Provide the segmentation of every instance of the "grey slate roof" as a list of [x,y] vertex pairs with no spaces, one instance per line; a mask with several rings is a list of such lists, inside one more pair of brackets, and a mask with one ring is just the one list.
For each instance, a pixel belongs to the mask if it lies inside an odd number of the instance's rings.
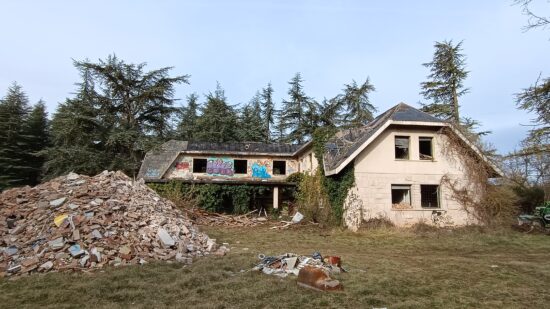
[[228,143],[198,142],[170,140],[159,147],[150,151],[146,154],[139,171],[138,178],[152,179],[159,179],[163,176],[180,153],[212,154],[235,155],[262,155],[285,156],[293,156],[303,148],[309,144],[277,144],[252,142]]
[[377,117],[373,121],[362,127],[342,130],[337,133],[329,140],[325,146],[324,160],[325,170],[332,170],[336,168],[342,163],[373,135],[389,120],[399,121],[422,122],[429,122],[440,123],[445,121],[432,116],[408,105],[404,103],[399,103]]

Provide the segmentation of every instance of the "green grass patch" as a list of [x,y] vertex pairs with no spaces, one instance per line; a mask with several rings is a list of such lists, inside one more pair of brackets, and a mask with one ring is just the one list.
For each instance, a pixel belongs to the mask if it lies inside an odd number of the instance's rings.
[[[91,307],[95,308],[126,307],[148,308],[155,307],[241,308],[287,308],[310,307],[333,308],[369,308],[373,307],[408,308],[547,308],[550,301],[550,264],[548,260],[550,249],[550,237],[543,235],[529,235],[506,231],[494,232],[481,232],[476,229],[417,233],[395,229],[376,229],[352,233],[341,230],[327,230],[303,227],[283,231],[271,230],[266,226],[254,228],[231,228],[203,227],[205,231],[219,242],[228,242],[233,250],[225,257],[208,257],[197,259],[192,265],[186,266],[176,263],[157,262],[141,266],[113,268],[91,273],[49,273],[13,279],[0,279],[0,303],[4,308],[69,307]],[[249,271],[256,263],[258,254],[274,255],[287,252],[310,254],[318,250],[324,255],[338,255],[342,257],[343,265],[350,272],[334,276],[344,284],[344,292],[330,293],[317,292],[297,287],[294,277],[280,278]]]

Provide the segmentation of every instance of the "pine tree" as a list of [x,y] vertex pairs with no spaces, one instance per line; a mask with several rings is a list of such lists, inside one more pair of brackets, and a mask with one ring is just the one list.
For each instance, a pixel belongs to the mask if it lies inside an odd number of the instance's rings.
[[516,95],[517,104],[518,108],[534,113],[536,117],[533,121],[534,127],[530,132],[528,137],[524,142],[525,146],[523,152],[531,154],[544,153],[550,153],[550,145],[548,142],[550,139],[550,78],[540,80],[540,76],[535,85],[529,87],[525,89],[520,93]]
[[45,159],[44,153],[42,151],[48,147],[50,142],[49,129],[49,124],[45,104],[41,99],[33,108],[25,124],[24,133],[28,141],[26,156],[27,156],[27,163],[30,169],[28,177],[28,183],[33,186],[39,184],[42,176],[42,172]]
[[128,64],[113,55],[96,63],[85,61],[75,61],[74,64],[81,74],[83,80],[76,98],[69,99],[59,107],[52,121],[52,132],[54,144],[47,152],[46,169],[51,176],[73,170],[77,172],[91,174],[107,169],[120,169],[130,175],[135,175],[147,150],[169,138],[173,131],[173,119],[177,111],[174,106],[174,85],[180,83],[188,83],[188,76],[169,77],[170,67],[145,72],[145,63],[137,64]]
[[262,113],[264,124],[264,130],[265,142],[269,143],[273,141],[271,129],[275,121],[275,106],[273,100],[273,93],[274,91],[272,87],[271,83],[268,83],[267,87],[262,90],[261,99],[262,99],[261,103]]
[[[368,76],[364,84],[358,85],[356,81],[352,79],[352,84],[344,84],[343,94],[336,97],[336,104],[338,104],[346,109],[343,121],[347,127],[355,127],[362,126],[374,119],[373,115],[376,111],[376,108],[371,104],[369,96],[371,92],[375,91],[375,87],[370,82]],[[333,107],[337,110],[338,106]]]
[[300,73],[296,73],[289,83],[290,87],[288,91],[289,99],[287,100],[283,100],[283,106],[281,111],[280,120],[281,129],[284,131],[285,136],[284,141],[288,142],[302,144],[312,132],[309,124],[308,123],[308,107],[312,106],[311,102],[311,98],[307,97],[303,89],[303,80]]
[[0,190],[10,187],[23,185],[28,183],[28,176],[30,169],[25,158],[28,147],[29,140],[24,135],[24,126],[30,110],[27,96],[23,91],[21,86],[14,82],[8,89],[6,95],[0,102]]
[[462,49],[462,41],[455,45],[451,41],[435,42],[435,50],[432,62],[422,64],[429,69],[432,74],[428,75],[429,80],[421,83],[421,93],[427,101],[431,99],[432,103],[426,104],[422,104],[422,110],[440,118],[452,120],[456,125],[460,123],[459,105],[458,98],[467,93],[469,89],[464,87],[463,83],[469,73],[466,69],[465,59],[465,55],[461,53]]
[[237,132],[238,136],[238,140],[245,142],[262,142],[266,140],[264,128],[265,123],[262,120],[261,97],[260,93],[256,93],[256,94],[249,103],[242,108]]
[[83,69],[79,71],[83,82],[77,84],[78,88],[75,98],[69,98],[58,106],[52,118],[50,129],[52,145],[42,152],[46,155],[45,172],[49,178],[65,174],[72,171],[83,174],[93,175],[110,168],[112,158],[115,154],[108,151],[107,145],[108,133],[110,125],[106,119],[111,117],[104,117],[101,113],[101,107],[98,101],[99,95],[96,91],[93,78],[89,70]]
[[197,121],[197,130],[196,139],[202,141],[219,142],[238,141],[237,130],[237,115],[233,107],[228,104],[225,96],[225,92],[218,82],[215,92],[206,95],[206,102],[201,108],[201,115]]
[[192,95],[187,96],[187,106],[180,109],[180,115],[181,115],[177,130],[177,138],[181,140],[185,140],[189,141],[195,139],[197,122],[199,117],[198,112],[199,107],[198,100],[199,96],[195,93],[190,94]]

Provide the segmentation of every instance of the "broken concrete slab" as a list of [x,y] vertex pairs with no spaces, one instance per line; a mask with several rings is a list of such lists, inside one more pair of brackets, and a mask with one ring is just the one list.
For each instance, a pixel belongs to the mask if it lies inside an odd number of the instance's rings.
[[54,208],[61,206],[65,202],[67,198],[66,197],[63,197],[50,201],[50,206]]
[[162,228],[159,228],[157,234],[158,237],[164,247],[171,247],[175,245],[175,241],[174,240],[166,230]]

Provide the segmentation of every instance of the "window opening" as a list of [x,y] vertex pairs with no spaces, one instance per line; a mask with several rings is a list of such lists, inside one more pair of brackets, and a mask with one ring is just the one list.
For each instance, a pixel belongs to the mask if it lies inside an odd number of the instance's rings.
[[273,161],[273,174],[276,175],[285,175],[286,173],[286,161]]
[[420,137],[419,140],[419,154],[420,160],[432,160],[433,158],[432,138],[430,137]]
[[412,208],[411,201],[411,186],[409,185],[392,185],[391,187],[392,201],[392,208],[397,209],[410,209]]
[[420,186],[421,196],[421,207],[426,208],[439,208],[439,186],[437,185],[422,185]]
[[409,159],[409,137],[407,136],[396,136],[395,139],[395,158],[398,159]]
[[200,159],[196,158],[194,159],[193,160],[193,173],[206,173],[207,165],[207,159]]
[[234,160],[234,173],[237,174],[247,174],[247,160]]

